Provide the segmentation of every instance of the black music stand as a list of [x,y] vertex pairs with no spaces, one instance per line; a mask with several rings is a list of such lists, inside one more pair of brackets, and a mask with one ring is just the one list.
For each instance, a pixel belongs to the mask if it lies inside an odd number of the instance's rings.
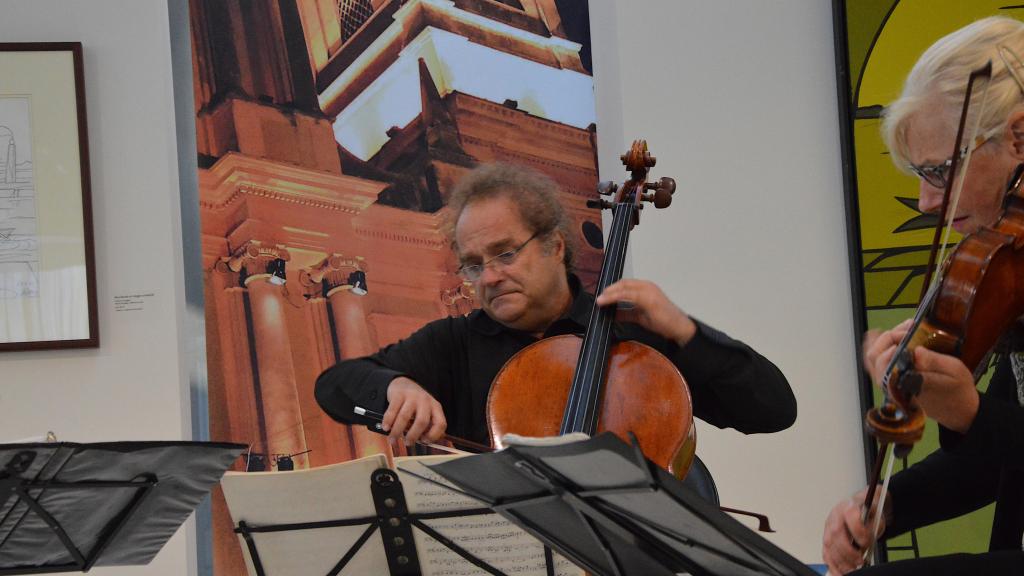
[[684,487],[680,481],[644,458],[637,445],[629,446],[613,434],[606,433],[585,441],[553,446],[513,446],[500,452],[468,457],[430,467],[435,472],[483,502],[583,568],[600,576],[671,576],[683,572],[696,576],[815,575],[814,571]]
[[0,444],[0,575],[87,571],[95,566],[148,564],[246,447],[237,443],[179,442],[120,442],[87,444],[57,443]]
[[[398,576],[416,576],[439,567],[438,561],[459,571],[475,566],[481,572],[498,576],[522,572],[522,564],[503,571],[502,559],[482,558],[473,552],[483,534],[474,532],[472,545],[463,544],[459,535],[445,535],[446,528],[430,525],[435,520],[456,520],[495,515],[494,511],[467,498],[459,497],[466,505],[439,505],[422,492],[417,484],[403,484],[399,471],[432,488],[436,484],[446,490],[452,489],[426,467],[419,474],[401,464],[396,471],[383,466],[384,460],[382,455],[378,460],[370,458],[295,472],[232,474],[221,483],[245,551],[249,573],[254,576],[281,573],[311,575],[368,574]],[[552,553],[514,526],[510,528],[535,545],[547,569],[541,568],[539,573],[553,574],[556,563]],[[416,531],[433,538],[441,547],[424,547],[416,538]],[[411,507],[406,494],[418,493],[419,508]],[[443,547],[453,554],[439,552]],[[481,525],[494,522],[482,519]]]

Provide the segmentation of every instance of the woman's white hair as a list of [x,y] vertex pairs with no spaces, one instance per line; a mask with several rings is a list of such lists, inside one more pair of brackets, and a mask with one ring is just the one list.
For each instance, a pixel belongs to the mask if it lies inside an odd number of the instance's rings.
[[991,61],[993,68],[991,82],[980,121],[976,115],[985,90],[983,83],[976,83],[971,102],[968,129],[978,120],[978,136],[992,136],[1002,130],[1010,114],[1024,106],[1024,86],[1020,86],[1006,65],[1013,66],[1018,78],[1024,77],[1020,59],[1024,57],[1024,23],[1007,17],[989,17],[975,22],[940,39],[923,53],[907,77],[901,96],[886,108],[882,126],[882,135],[896,165],[904,171],[909,164],[907,145],[907,131],[910,120],[928,105],[939,105],[943,120],[954,126],[960,115],[968,78],[971,72]]

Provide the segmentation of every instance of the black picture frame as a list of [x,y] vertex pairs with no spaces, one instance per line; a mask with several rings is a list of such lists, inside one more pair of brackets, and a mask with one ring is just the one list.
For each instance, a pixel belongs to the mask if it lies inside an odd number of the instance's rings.
[[0,327],[0,351],[12,351],[99,347],[99,339],[88,138],[82,44],[77,42],[36,42],[0,44],[0,106],[0,308],[5,308],[6,323]]

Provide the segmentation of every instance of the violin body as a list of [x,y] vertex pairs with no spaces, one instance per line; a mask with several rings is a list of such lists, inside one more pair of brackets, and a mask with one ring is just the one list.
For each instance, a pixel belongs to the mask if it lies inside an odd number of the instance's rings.
[[1024,239],[1001,233],[996,229],[982,229],[961,242],[951,260],[928,326],[929,341],[925,344],[930,348],[958,356],[970,370],[975,370],[1001,335],[1006,332],[1024,311],[1024,252],[1018,244]]
[[[677,368],[659,352],[642,343],[628,341],[614,344],[608,354],[607,376],[603,388],[597,431],[611,431],[629,443],[628,433],[633,433],[646,457],[679,477],[684,475],[693,459],[696,444],[689,389]],[[508,361],[495,378],[488,398],[487,416],[492,445],[499,449],[504,447],[500,438],[507,433],[536,437],[559,435],[583,339],[570,334],[543,339],[525,348]]]
[[1024,312],[1024,200],[1021,196],[1020,176],[1007,192],[1004,212],[993,226],[980,229],[962,240],[947,261],[939,288],[926,320],[915,333],[912,343],[917,341],[931,349],[959,357],[970,370],[975,370],[1000,338]]
[[924,314],[904,346],[906,354],[895,357],[889,373],[887,391],[894,402],[870,411],[865,422],[868,430],[881,441],[894,443],[906,450],[921,437],[925,416],[915,403],[920,379],[905,377],[914,370],[909,355],[919,346],[957,357],[972,371],[976,371],[1003,334],[1024,315],[1024,198],[1022,194],[1024,171],[1019,170],[1005,196],[1003,213],[993,226],[982,228],[962,240],[946,261],[937,290],[924,305]]

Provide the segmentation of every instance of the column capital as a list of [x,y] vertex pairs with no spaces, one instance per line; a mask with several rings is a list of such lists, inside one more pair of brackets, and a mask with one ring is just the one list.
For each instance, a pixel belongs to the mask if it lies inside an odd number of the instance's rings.
[[239,273],[241,282],[246,285],[251,281],[262,278],[278,278],[283,285],[285,278],[285,263],[290,261],[291,257],[287,248],[280,244],[266,244],[256,240],[250,240],[236,250],[229,256],[222,256],[216,264],[217,271]]
[[476,292],[471,282],[465,281],[459,278],[459,283],[448,287],[443,287],[440,292],[440,298],[441,302],[452,316],[460,316],[468,313],[477,306]]
[[318,264],[300,272],[300,281],[306,288],[314,288],[323,284],[325,296],[329,296],[337,290],[362,290],[365,295],[366,285],[365,274],[368,270],[368,266],[363,256],[346,256],[342,254],[335,253],[326,258]]

